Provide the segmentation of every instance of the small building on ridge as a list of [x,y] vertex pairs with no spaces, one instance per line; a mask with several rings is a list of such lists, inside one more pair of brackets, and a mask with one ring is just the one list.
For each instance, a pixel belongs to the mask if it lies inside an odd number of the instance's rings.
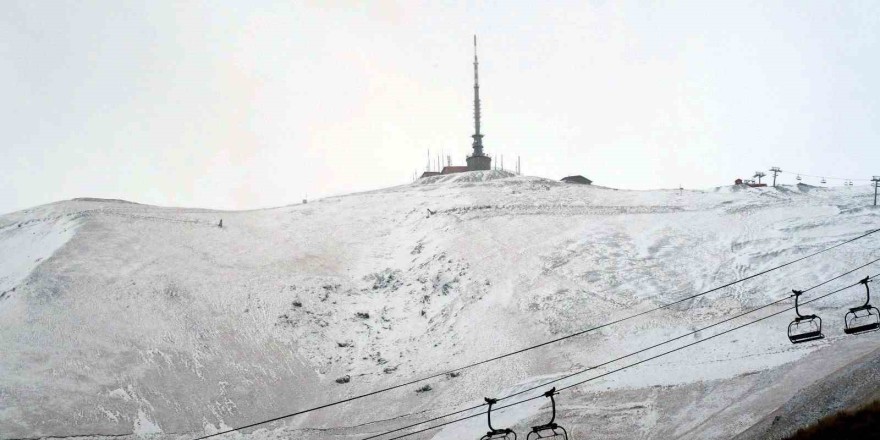
[[578,184],[591,185],[593,181],[581,175],[570,176],[565,177],[560,181],[567,183]]

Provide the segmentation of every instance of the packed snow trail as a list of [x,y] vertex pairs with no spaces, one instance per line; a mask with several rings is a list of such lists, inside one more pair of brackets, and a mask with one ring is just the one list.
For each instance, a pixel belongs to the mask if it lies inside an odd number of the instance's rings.
[[[775,188],[723,187],[706,191],[623,191],[487,172],[422,181],[409,185],[268,210],[233,212],[164,208],[110,201],[64,201],[0,216],[0,301],[0,438],[141,432],[168,438],[195,437],[360,394],[548,340],[662,304],[789,261],[880,226],[880,211],[868,206],[873,193],[868,187],[824,189],[804,185]],[[592,383],[560,403],[558,419],[578,433],[590,426],[591,434],[604,438],[730,438],[770,414],[803,389],[877,349],[876,337],[845,337],[830,318],[826,341],[793,348],[785,337],[786,316],[748,328],[729,344],[710,344]],[[767,302],[794,288],[811,285],[877,257],[878,240],[873,238],[667,310],[519,356],[515,362],[498,362],[429,381],[431,392],[405,388],[229,437],[326,439],[359,438],[480,402],[484,395],[505,395],[564,373],[639,349]],[[524,426],[544,418],[539,406],[499,415],[498,426]],[[814,309],[821,316],[840,316],[860,298],[844,293]],[[481,422],[431,434],[423,438],[457,438],[486,430]]]

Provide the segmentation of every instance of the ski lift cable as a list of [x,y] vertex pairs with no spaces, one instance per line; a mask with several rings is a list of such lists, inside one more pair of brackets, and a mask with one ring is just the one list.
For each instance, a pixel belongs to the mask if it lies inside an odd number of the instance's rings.
[[[790,298],[786,297],[768,304],[705,327],[639,350],[610,360],[563,376],[538,385],[511,394],[497,399],[499,402],[546,386],[593,370],[612,363],[641,353],[692,335],[707,329],[724,323],[729,321],[785,301]],[[371,440],[394,432],[398,432],[424,424],[443,419],[450,416],[459,414],[474,410],[487,405],[485,404],[481,404],[467,408],[402,427],[379,434],[363,438],[362,440]],[[497,409],[506,408],[504,407],[498,407]]]
[[391,386],[290,413],[265,420],[221,431],[216,433],[198,437],[193,440],[202,440],[269,423],[339,405],[390,391],[478,366],[506,358],[588,333],[661,310],[726,288],[769,273],[867,237],[880,231],[878,228],[839,243],[782,264],[681,299],[637,313],[567,335],[490,358],[475,362],[439,373]]
[[[560,377],[497,399],[501,401],[530,392],[584,373],[642,353],[687,337],[696,335],[701,332],[789,300],[791,295],[728,318],[681,335],[595,365],[568,374]],[[401,431],[448,417],[470,411],[486,405],[480,404],[475,406],[449,413],[416,423],[364,438],[359,440],[371,440],[392,433]],[[875,263],[880,262],[880,257],[860,266],[822,282],[802,291],[804,293],[814,290],[836,280],[853,273]],[[406,414],[395,418],[407,416],[412,414]]]
[[[601,377],[606,376],[614,372],[667,355],[702,342],[707,341],[743,328],[750,325],[772,318],[791,311],[796,308],[792,306],[771,314],[723,331],[700,340],[696,341],[639,361],[619,369],[610,371],[594,377],[560,388],[559,391],[576,387],[583,384]],[[804,302],[801,304],[809,304],[843,291],[852,288],[861,284],[860,282],[856,282],[812,299]],[[878,277],[880,274],[876,274],[869,277],[871,279]]]
[[800,173],[792,171],[779,171],[778,174],[792,174],[802,176],[817,178],[821,178],[834,180],[855,181],[863,181],[870,182],[872,179],[866,179],[838,177],[833,177]]
[[[650,357],[584,380],[558,389],[556,391],[561,392],[630,368],[655,359],[668,355],[732,332],[782,314],[794,310],[793,306],[768,315],[693,342],[658,354]],[[439,428],[483,415],[485,412],[475,414],[463,417],[387,439],[388,440],[397,440]],[[801,304],[806,304],[814,302],[848,289],[857,286],[862,283],[857,282],[804,302]],[[502,409],[518,405],[543,397],[543,395],[539,395],[495,408],[496,411]],[[868,277],[873,279],[880,276],[879,274]],[[367,438],[375,438],[375,436]],[[789,299],[789,297],[783,299]]]

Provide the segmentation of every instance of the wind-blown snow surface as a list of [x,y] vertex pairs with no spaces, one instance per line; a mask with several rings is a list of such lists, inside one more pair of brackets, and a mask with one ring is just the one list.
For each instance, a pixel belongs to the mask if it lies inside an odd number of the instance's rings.
[[[772,188],[725,187],[704,191],[620,191],[490,171],[425,179],[410,185],[267,210],[234,212],[163,208],[115,201],[79,200],[55,203],[0,217],[0,438],[131,435],[181,439],[242,425],[406,381],[577,331],[684,297],[827,247],[880,226],[880,210],[872,209],[870,187],[829,189],[804,186]],[[784,336],[790,313],[575,388],[560,395],[558,420],[577,438],[633,439],[730,439],[778,409],[804,389],[880,348],[879,335],[843,336],[841,322],[845,308],[863,302],[863,291],[852,289],[807,307],[826,318],[826,340],[793,347]],[[480,403],[483,396],[500,396],[639,349],[788,295],[791,288],[805,288],[880,256],[880,233],[827,253],[675,307],[507,359],[428,381],[431,391],[415,392],[420,384],[228,436],[232,438],[356,439]],[[542,399],[497,413],[495,426],[515,426],[521,435],[548,417],[548,404]],[[483,416],[412,438],[454,439],[477,438],[487,430]],[[699,339],[691,337],[559,383],[569,384]],[[808,294],[806,299],[880,271],[877,264]],[[705,336],[741,323],[744,318],[705,332]],[[878,387],[876,377],[857,385]],[[760,317],[790,303],[755,314]]]

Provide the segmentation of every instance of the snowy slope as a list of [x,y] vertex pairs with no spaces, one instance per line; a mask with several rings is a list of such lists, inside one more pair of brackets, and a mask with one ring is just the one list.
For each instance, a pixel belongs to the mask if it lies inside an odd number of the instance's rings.
[[[626,191],[568,184],[499,172],[478,172],[423,179],[413,184],[268,210],[229,212],[154,207],[117,201],[79,200],[58,203],[0,216],[0,438],[78,435],[129,435],[183,438],[256,421],[426,375],[573,332],[686,296],[776,265],[880,227],[880,210],[870,208],[870,187],[825,189],[803,185],[774,188],[723,187],[704,191]],[[855,288],[810,307],[826,318],[827,340],[794,347],[784,335],[789,317],[779,317],[588,384],[560,396],[558,420],[579,436],[628,439],[730,438],[752,426],[810,386],[878,349],[878,336],[843,337],[839,317],[863,295]],[[482,396],[503,395],[652,344],[785,296],[791,288],[805,288],[880,256],[880,237],[871,236],[823,255],[681,305],[555,345],[429,382],[433,390],[417,394],[415,385],[227,438],[355,439],[482,402]],[[520,432],[548,416],[541,400],[498,413],[497,426],[517,426]],[[478,418],[413,438],[455,439],[479,437],[486,429],[484,419]],[[880,264],[818,290],[818,294],[880,271]],[[622,361],[591,373],[598,374],[628,363]],[[662,350],[628,359],[635,362]]]

